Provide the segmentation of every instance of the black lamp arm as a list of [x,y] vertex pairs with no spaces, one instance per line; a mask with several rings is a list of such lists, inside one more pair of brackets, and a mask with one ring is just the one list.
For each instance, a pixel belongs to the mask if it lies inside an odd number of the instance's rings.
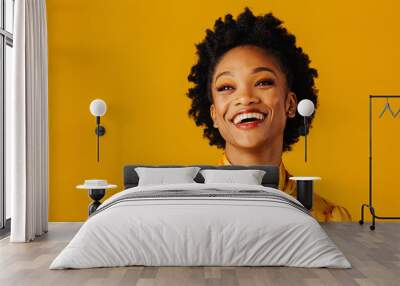
[[100,148],[99,137],[104,135],[105,133],[105,129],[104,127],[100,125],[100,116],[96,116],[96,126],[97,124],[95,131],[96,136],[97,134],[97,162],[99,162],[100,152]]
[[307,134],[308,132],[307,127],[307,123],[308,119],[307,116],[304,116],[304,132],[305,136],[304,134],[305,138],[305,162],[307,162]]

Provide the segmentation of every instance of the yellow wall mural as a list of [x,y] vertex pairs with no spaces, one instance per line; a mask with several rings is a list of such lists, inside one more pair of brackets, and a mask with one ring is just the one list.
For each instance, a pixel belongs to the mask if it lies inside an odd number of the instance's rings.
[[[338,1],[323,4],[319,1],[155,1],[81,1],[49,0],[47,4],[48,20],[50,149],[50,184],[49,215],[50,221],[84,221],[87,217],[87,206],[91,202],[85,190],[76,190],[75,186],[90,178],[103,178],[118,185],[119,189],[109,191],[106,197],[122,189],[122,167],[127,164],[220,164],[222,150],[208,145],[208,141],[202,138],[203,133],[186,114],[191,106],[186,94],[190,84],[187,79],[191,66],[197,61],[195,45],[203,39],[207,28],[212,28],[216,19],[230,13],[235,17],[247,6],[257,15],[271,12],[283,21],[286,28],[296,36],[297,43],[310,56],[311,66],[319,70],[316,85],[319,91],[317,112],[308,139],[308,163],[304,162],[304,138],[294,145],[292,151],[283,153],[283,162],[292,175],[319,176],[323,179],[315,184],[316,193],[348,209],[354,220],[358,220],[360,204],[367,201],[368,189],[368,94],[400,94],[399,53],[400,40],[397,36],[397,29],[400,25],[396,12],[400,10],[398,1],[382,1],[378,7],[374,1]],[[380,215],[392,215],[399,211],[400,199],[395,179],[398,156],[399,119],[378,118],[380,110],[385,106],[383,102],[375,107],[375,167],[374,180],[376,208]],[[101,139],[101,162],[96,162],[95,120],[89,111],[89,103],[96,98],[102,98],[108,103],[108,111],[102,122],[107,131]],[[391,106],[396,110],[400,107],[400,100],[392,100]]]

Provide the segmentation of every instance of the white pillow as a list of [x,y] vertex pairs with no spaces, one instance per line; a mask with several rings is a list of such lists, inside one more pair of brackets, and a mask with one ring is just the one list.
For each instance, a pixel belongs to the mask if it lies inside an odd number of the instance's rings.
[[139,177],[138,186],[151,185],[176,184],[195,183],[194,179],[201,168],[197,167],[189,167],[167,168],[161,168],[153,167],[155,168],[141,167],[136,167],[135,170]]
[[257,185],[261,185],[264,176],[266,172],[262,170],[251,170],[253,169],[245,170],[228,170],[210,169],[207,169],[200,171],[205,180],[205,183],[229,183],[244,184]]

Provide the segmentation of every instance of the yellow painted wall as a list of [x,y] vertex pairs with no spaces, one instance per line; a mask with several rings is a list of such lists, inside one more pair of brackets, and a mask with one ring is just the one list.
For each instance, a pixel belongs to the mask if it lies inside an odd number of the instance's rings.
[[[190,103],[185,94],[188,88],[187,76],[196,59],[194,44],[202,40],[206,29],[213,26],[215,19],[229,12],[236,16],[247,5],[256,14],[271,12],[284,21],[286,28],[297,36],[298,43],[310,55],[313,67],[318,68],[319,108],[309,140],[309,162],[305,165],[303,157],[303,138],[298,142],[293,151],[284,155],[284,163],[294,175],[319,175],[324,179],[316,184],[316,191],[333,202],[347,207],[355,220],[359,220],[359,205],[367,201],[368,183],[368,94],[400,94],[400,39],[399,35],[400,19],[400,1],[322,1],[260,0],[248,1],[220,0],[184,1],[172,0],[166,1],[122,0],[116,1],[96,0],[48,0],[49,91],[50,141],[50,197],[49,216],[51,221],[81,221],[87,218],[87,206],[90,201],[85,191],[76,191],[75,186],[88,178],[104,178],[122,187],[122,167],[130,163],[163,164],[218,164],[221,151],[209,145],[187,114]],[[374,120],[382,127],[373,134],[376,139],[376,180],[376,204],[379,215],[400,214],[400,184],[396,176],[399,159],[400,120],[377,120],[378,109]],[[95,120],[87,109],[93,98],[103,98],[110,108],[103,120],[107,133],[101,140],[101,163],[96,162]],[[393,106],[400,109],[400,99],[393,101]]]

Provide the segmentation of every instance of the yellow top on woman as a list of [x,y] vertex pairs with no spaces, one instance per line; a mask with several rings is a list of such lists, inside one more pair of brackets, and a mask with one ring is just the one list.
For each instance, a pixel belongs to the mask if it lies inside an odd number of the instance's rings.
[[[349,212],[343,207],[335,205],[329,202],[320,196],[314,193],[313,196],[313,206],[311,210],[311,213],[314,218],[320,222],[336,222],[351,221],[351,216]],[[288,179],[292,176],[285,168],[282,160],[279,167],[279,180],[278,189],[296,198],[297,194],[296,189],[296,182]],[[231,165],[231,164],[224,153],[221,162],[222,165]]]

